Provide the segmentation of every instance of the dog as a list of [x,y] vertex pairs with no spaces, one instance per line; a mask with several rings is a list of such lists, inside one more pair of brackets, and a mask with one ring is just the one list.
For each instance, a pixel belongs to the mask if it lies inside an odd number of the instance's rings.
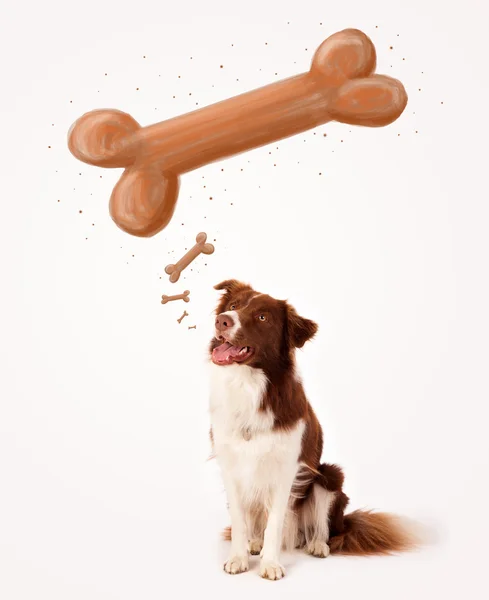
[[386,513],[358,510],[345,515],[349,499],[343,491],[344,474],[339,466],[321,463],[323,436],[320,424],[306,397],[295,363],[295,352],[315,336],[319,326],[311,320],[301,317],[289,303],[255,291],[250,285],[231,279],[213,287],[223,292],[216,310],[215,335],[210,344],[210,393],[211,445],[221,471],[228,502],[231,525],[224,533],[224,538],[231,541],[231,553],[223,568],[230,575],[249,570],[249,554],[261,556],[260,575],[266,579],[279,581],[286,573],[280,562],[280,551],[302,548],[315,557],[325,558],[330,554],[368,555],[397,553],[415,548],[415,537],[397,516]]

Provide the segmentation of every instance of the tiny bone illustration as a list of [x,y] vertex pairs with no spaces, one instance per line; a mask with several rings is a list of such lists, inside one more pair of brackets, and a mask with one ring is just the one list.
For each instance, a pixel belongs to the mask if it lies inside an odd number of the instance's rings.
[[190,292],[189,290],[185,290],[182,294],[179,294],[170,296],[166,295],[162,295],[162,297],[161,304],[165,304],[171,301],[180,300],[180,299],[187,303],[190,301],[189,296]]
[[165,267],[165,272],[170,276],[169,280],[173,283],[177,282],[179,279],[182,271],[196,258],[202,253],[208,255],[213,253],[215,249],[213,245],[209,243],[206,243],[207,235],[205,232],[201,232],[196,237],[196,244],[175,264],[170,264]]
[[186,311],[185,309],[184,311],[180,318],[176,320],[180,325],[182,321],[186,316],[190,316],[189,315]]
[[189,331],[191,329],[196,329],[196,325],[192,325],[194,326],[190,326],[188,327]]
[[178,196],[180,175],[216,161],[295,135],[331,121],[374,127],[385,126],[395,121],[403,112],[407,103],[407,94],[401,82],[388,76],[375,74],[376,50],[370,38],[357,29],[345,29],[327,38],[316,51],[309,71],[301,74],[147,127],[142,127],[128,114],[118,110],[100,109],[85,113],[72,126],[68,134],[68,147],[76,158],[86,163],[100,167],[125,169],[110,197],[110,214],[116,225],[129,234],[141,237],[151,237],[166,227],[172,218]]

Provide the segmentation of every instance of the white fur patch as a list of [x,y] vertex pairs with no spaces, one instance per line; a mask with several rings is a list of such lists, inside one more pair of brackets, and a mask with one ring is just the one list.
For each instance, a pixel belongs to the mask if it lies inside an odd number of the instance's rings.
[[293,498],[291,494],[293,484],[300,469],[299,461],[305,424],[302,420],[289,430],[273,430],[274,416],[271,412],[261,410],[262,399],[267,387],[267,379],[263,371],[243,365],[220,366],[211,364],[211,380],[210,411],[215,455],[221,468],[229,500],[239,504],[239,508],[232,507],[231,515],[239,519],[244,515],[245,524],[238,523],[239,538],[232,551],[240,556],[244,552],[241,531],[243,526],[249,540],[255,540],[255,547],[259,547],[263,539],[263,560],[268,564],[278,565],[277,574],[282,572],[279,562],[279,553],[282,545],[292,546],[296,543],[298,526],[297,519],[289,509]]
[[[316,542],[325,543],[329,541],[329,517],[332,505],[336,496],[335,492],[328,491],[316,483],[313,487],[313,493],[306,503],[303,510],[301,528],[304,531],[306,543],[309,549],[316,547]],[[310,553],[315,553],[311,549]]]

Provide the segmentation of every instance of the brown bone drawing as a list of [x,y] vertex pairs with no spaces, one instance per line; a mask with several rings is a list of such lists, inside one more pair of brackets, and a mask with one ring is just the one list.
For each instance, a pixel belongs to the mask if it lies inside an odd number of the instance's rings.
[[215,161],[297,134],[333,120],[349,124],[379,127],[392,123],[401,115],[407,103],[407,95],[401,81],[382,75],[375,75],[376,55],[373,43],[362,31],[347,29],[328,37],[316,51],[309,71],[203,108],[147,127],[142,127],[128,114],[115,110],[96,110],[85,114],[74,123],[68,135],[69,150],[81,161],[101,167],[126,169],[111,194],[110,211],[112,218],[121,229],[136,236],[149,237],[162,230],[172,218],[178,196],[179,175]]
[[178,320],[177,318],[177,321],[180,325],[182,321],[186,316],[190,316],[189,315],[186,311],[185,309],[184,312]]
[[182,300],[187,303],[190,301],[189,297],[190,291],[186,290],[181,294],[169,296],[167,295],[162,295],[162,299],[160,303],[165,304],[170,301],[178,300],[182,299]]
[[206,243],[207,235],[203,231],[196,236],[196,244],[175,264],[170,264],[165,267],[165,272],[170,275],[170,282],[174,283],[178,281],[181,273],[200,253],[207,254],[212,254],[214,251],[214,247],[211,243]]
[[192,326],[190,326],[188,327],[189,331],[191,329],[196,329],[196,325]]

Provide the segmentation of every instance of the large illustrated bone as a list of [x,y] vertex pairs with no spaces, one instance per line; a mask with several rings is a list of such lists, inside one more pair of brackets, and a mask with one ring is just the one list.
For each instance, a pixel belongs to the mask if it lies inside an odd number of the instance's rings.
[[348,29],[332,35],[321,44],[315,54],[309,71],[203,108],[147,127],[142,127],[128,114],[115,110],[97,110],[87,113],[75,122],[69,132],[68,145],[73,155],[83,162],[101,167],[125,169],[111,196],[110,211],[112,218],[121,229],[136,236],[149,237],[161,231],[171,221],[178,195],[179,175],[210,163],[302,132],[333,120],[349,124],[379,127],[392,123],[401,115],[407,103],[407,95],[400,81],[386,76],[373,74],[376,64],[376,54],[372,41],[360,30]]

